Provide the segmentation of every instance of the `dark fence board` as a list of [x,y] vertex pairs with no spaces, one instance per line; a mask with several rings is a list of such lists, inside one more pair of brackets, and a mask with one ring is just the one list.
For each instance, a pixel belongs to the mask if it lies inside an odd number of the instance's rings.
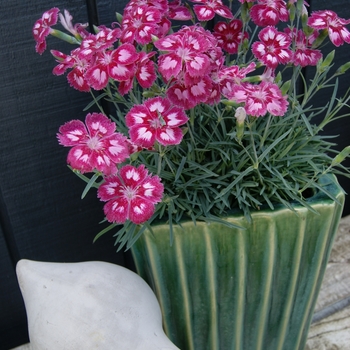
[[[340,150],[349,145],[350,136],[350,117],[349,117],[335,121],[324,129],[324,134],[338,136],[332,141],[336,143],[335,149]],[[350,8],[348,0],[335,0],[331,2],[323,0],[309,0],[311,10],[314,11],[326,9],[329,9],[335,12],[341,17],[346,19],[350,18]],[[348,44],[336,48],[335,57],[336,68],[343,64],[350,61],[350,48]],[[312,106],[322,106],[329,101],[332,93],[332,89],[325,89],[320,91],[312,102]],[[346,75],[339,77],[339,88],[337,96],[339,97],[344,95],[346,91],[350,87],[349,80],[349,70]],[[338,179],[345,192],[350,194],[350,179],[343,176],[339,176]],[[323,47],[324,55],[335,49],[334,45],[330,43]],[[346,198],[346,204],[344,209],[343,216],[350,214],[350,207],[349,198]],[[309,80],[312,76],[308,72],[312,72],[313,68],[307,68],[307,73],[306,76]],[[350,168],[350,161],[348,158],[343,164]]]
[[[66,262],[70,261],[101,260],[126,265],[131,256],[120,253],[116,254],[116,249],[113,245],[115,239],[109,234],[92,244],[92,239],[104,227],[98,224],[103,219],[102,204],[93,192],[83,200],[79,199],[85,184],[66,167],[67,149],[59,146],[55,136],[59,126],[71,118],[84,118],[86,113],[82,110],[90,101],[90,95],[78,92],[69,87],[65,77],[55,77],[50,73],[55,63],[48,50],[40,57],[34,50],[35,43],[31,32],[33,24],[45,10],[55,6],[61,9],[69,9],[77,22],[87,22],[87,13],[85,1],[39,0],[33,1],[3,0],[0,5],[0,22],[2,35],[0,37],[1,114],[2,127],[0,133],[0,181],[2,192],[0,211],[7,219],[5,225],[8,232],[0,232],[1,275],[0,314],[0,350],[5,350],[20,344],[26,341],[26,320],[23,308],[23,302],[18,287],[14,269],[15,260],[22,258],[38,260]],[[4,240],[5,235],[11,235],[18,253],[13,255],[12,262]],[[115,21],[115,14],[111,4],[105,2],[108,10],[101,11],[101,21],[108,17],[108,22]],[[51,37],[52,47],[68,53],[72,46]]]
[[[55,64],[48,50],[41,57],[35,53],[31,30],[33,24],[43,11],[55,5],[61,8],[70,8],[78,21],[85,22],[87,17],[84,1],[37,1],[42,6],[22,8],[18,2],[8,1],[1,14],[5,21],[1,23],[12,30],[7,30],[1,41],[1,63],[0,74],[5,82],[2,94],[2,117],[1,172],[0,176],[6,208],[22,258],[58,260],[77,260],[100,257],[108,260],[123,262],[123,256],[116,257],[113,245],[109,251],[98,242],[95,247],[91,244],[93,237],[102,228],[97,224],[103,217],[100,203],[92,193],[82,201],[80,197],[84,184],[72,174],[65,164],[67,150],[58,145],[55,135],[59,126],[70,118],[84,118],[83,109],[90,100],[90,95],[77,92],[68,86],[65,77],[54,77],[50,73]],[[57,43],[56,48],[67,52],[71,46],[54,39]],[[12,15],[16,11],[21,20],[15,20]],[[100,256],[100,250],[104,250],[104,256]],[[22,9],[23,13],[18,13],[18,9]]]
[[13,266],[4,237],[3,231],[0,226],[0,306],[0,349],[6,350],[27,342],[28,340],[26,316],[25,310],[21,294],[18,285]]

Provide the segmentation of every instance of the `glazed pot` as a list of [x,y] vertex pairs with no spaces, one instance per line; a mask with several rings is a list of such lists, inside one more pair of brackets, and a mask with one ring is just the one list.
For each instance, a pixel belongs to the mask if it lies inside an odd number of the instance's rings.
[[169,229],[166,223],[152,226],[152,232],[146,231],[131,249],[139,276],[144,278],[156,294],[162,310],[164,330],[173,343],[182,350],[266,350],[304,350],[309,327],[334,238],[336,234],[344,203],[344,195],[334,177],[322,178],[321,186],[333,196],[335,201],[320,191],[307,200],[312,210],[292,203],[294,211],[280,205],[273,210],[266,209],[253,212],[251,224],[239,213],[234,213],[225,219],[242,227],[241,229],[234,229],[218,223],[211,223],[186,221],[175,227],[173,246],[169,242]]

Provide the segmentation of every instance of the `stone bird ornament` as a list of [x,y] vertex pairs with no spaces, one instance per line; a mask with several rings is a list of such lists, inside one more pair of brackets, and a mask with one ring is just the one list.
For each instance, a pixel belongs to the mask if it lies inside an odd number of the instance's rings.
[[120,266],[105,262],[96,261],[76,263],[57,263],[33,261],[24,259],[19,261],[16,268],[17,275],[27,314],[30,345],[31,350],[63,350],[89,349],[112,350],[179,350],[167,337],[162,328],[162,319],[159,304],[153,292],[143,279],[133,272]]

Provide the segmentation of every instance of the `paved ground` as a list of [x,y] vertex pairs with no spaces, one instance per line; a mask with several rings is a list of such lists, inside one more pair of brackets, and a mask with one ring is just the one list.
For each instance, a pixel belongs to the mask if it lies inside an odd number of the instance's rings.
[[341,220],[338,232],[332,251],[316,307],[314,319],[315,321],[311,327],[309,334],[309,339],[305,350],[350,350],[350,215]]

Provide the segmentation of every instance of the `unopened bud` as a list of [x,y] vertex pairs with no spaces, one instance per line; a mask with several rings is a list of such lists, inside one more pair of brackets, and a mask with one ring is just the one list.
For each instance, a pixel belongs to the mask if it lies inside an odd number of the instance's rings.
[[285,82],[280,89],[282,94],[283,95],[287,95],[291,85],[291,80],[289,80]]
[[342,163],[350,154],[350,146],[346,146],[336,157],[333,158],[331,166],[333,166]]
[[334,58],[335,54],[335,50],[332,50],[326,57],[323,61],[324,62],[320,65],[323,66],[329,66],[332,62]]
[[350,62],[348,62],[344,64],[337,69],[336,74],[344,74],[350,67]]
[[235,115],[236,121],[237,119],[237,124],[239,125],[243,124],[246,118],[246,109],[245,111],[244,107],[238,107],[236,110]]
[[296,6],[295,8],[294,4],[288,4],[289,15],[291,22],[293,22],[295,18],[296,12]]
[[118,23],[122,23],[123,19],[123,18],[122,14],[121,14],[117,12],[116,13],[116,18],[118,22]]
[[67,34],[59,30],[53,29],[50,30],[50,35],[51,35],[58,38],[71,44],[80,44],[80,42],[73,36]]
[[238,107],[236,110],[235,114],[236,122],[236,139],[240,145],[244,134],[244,122],[246,118],[246,110],[242,107]]
[[328,35],[328,30],[326,29],[324,29],[320,31],[319,34],[316,39],[312,44],[312,48],[318,48],[323,42],[327,37]]

